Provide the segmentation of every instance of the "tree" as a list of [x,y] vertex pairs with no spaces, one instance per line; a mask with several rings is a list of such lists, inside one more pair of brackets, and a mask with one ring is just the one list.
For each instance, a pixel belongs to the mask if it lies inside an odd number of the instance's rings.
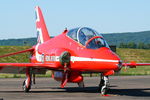
[[138,43],[138,49],[145,49],[145,44],[143,42],[139,42],[141,43]]
[[127,45],[128,48],[131,48],[136,49],[137,47],[137,45],[133,42],[129,42]]
[[120,43],[119,48],[127,48],[127,44],[125,43]]

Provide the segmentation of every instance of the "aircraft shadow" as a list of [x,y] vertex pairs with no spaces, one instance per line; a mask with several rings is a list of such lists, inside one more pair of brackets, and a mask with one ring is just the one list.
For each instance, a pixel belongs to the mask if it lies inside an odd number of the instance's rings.
[[[108,92],[109,95],[113,95],[124,96],[129,96],[144,97],[150,97],[150,92],[147,91],[150,91],[150,88],[138,88],[136,89],[110,89]],[[101,93],[98,91],[98,87],[87,87],[85,88],[65,88],[66,91],[63,92],[67,92],[72,93],[78,92],[89,93]],[[110,88],[113,87],[117,87],[115,86],[111,86]]]
[[110,89],[109,93],[107,94],[115,95],[126,96],[130,96],[143,97],[150,97],[150,88],[139,88],[135,89]]
[[[61,88],[53,87],[55,88],[51,87],[43,87],[46,89],[51,89],[51,91],[41,91],[43,90],[39,91],[38,89],[43,89],[41,88],[37,88],[33,90],[32,90],[28,93],[61,93],[65,92],[70,93],[81,93],[79,92],[84,93],[99,93],[98,88],[99,87],[84,87],[86,88],[72,87]],[[128,96],[143,97],[150,97],[150,92],[146,92],[146,91],[150,91],[150,88],[138,88],[136,89],[110,89],[108,92],[109,95],[112,96],[110,95],[114,96],[112,95],[123,96]],[[25,93],[22,91],[0,91],[0,93],[15,93],[13,92],[18,93]],[[115,86],[110,86],[113,87],[117,87]]]

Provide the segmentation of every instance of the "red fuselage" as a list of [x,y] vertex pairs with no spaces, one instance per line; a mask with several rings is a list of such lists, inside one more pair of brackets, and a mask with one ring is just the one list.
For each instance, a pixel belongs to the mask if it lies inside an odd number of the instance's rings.
[[40,59],[42,58],[44,60],[41,62],[46,63],[54,63],[56,64],[58,69],[63,69],[63,67],[60,63],[59,60],[59,56],[60,56],[62,52],[67,51],[69,52],[71,56],[70,69],[76,71],[74,70],[81,71],[98,72],[106,72],[112,70],[117,71],[115,70],[119,70],[118,64],[119,66],[120,59],[115,53],[110,50],[110,48],[104,47],[102,47],[98,49],[89,49],[84,46],[81,44],[75,41],[66,35],[67,34],[67,30],[66,32],[59,35],[54,38],[51,39],[46,42],[45,42],[37,47],[34,47],[38,49],[37,50],[33,56],[31,60],[31,62],[40,62],[42,61],[38,61],[36,55],[37,57],[37,52],[41,55],[43,55]]

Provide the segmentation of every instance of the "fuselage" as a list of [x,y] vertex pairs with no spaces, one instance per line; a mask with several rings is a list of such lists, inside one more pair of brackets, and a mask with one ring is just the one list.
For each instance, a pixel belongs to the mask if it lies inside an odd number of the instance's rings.
[[79,42],[74,40],[67,35],[68,31],[67,31],[47,41],[42,44],[36,45],[35,53],[34,53],[32,58],[31,61],[34,62],[53,63],[55,63],[58,67],[58,69],[63,69],[63,67],[60,63],[59,58],[62,52],[66,51],[70,53],[70,69],[73,70],[83,71],[96,72],[106,72],[110,70],[119,70],[120,68],[119,63],[120,65],[120,59],[113,51],[112,52],[108,46],[106,46],[94,49],[88,48]]

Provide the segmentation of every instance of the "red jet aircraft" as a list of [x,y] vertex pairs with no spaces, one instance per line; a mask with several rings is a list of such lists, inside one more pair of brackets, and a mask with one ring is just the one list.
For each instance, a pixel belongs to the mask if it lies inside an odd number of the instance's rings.
[[[22,53],[29,52],[31,53],[30,62],[31,63],[0,63],[0,72],[7,72],[6,68],[7,69],[11,68],[10,72],[16,71],[14,71],[15,67],[20,68],[18,72],[23,72],[25,68],[25,70],[27,78],[23,83],[23,92],[27,92],[31,89],[32,79],[31,80],[33,74],[46,72],[44,71],[48,70],[52,70],[52,76],[55,80],[60,81],[61,81],[61,87],[63,88],[66,84],[68,82],[77,83],[80,87],[84,87],[83,77],[81,73],[84,72],[96,72],[101,73],[101,78],[100,82],[99,87],[101,94],[105,95],[108,89],[109,83],[108,75],[112,75],[116,72],[120,71],[123,66],[128,66],[132,68],[137,66],[141,66],[150,65],[150,63],[122,63],[121,59],[109,48],[109,46],[103,37],[103,36],[94,30],[90,28],[84,27],[77,28],[69,30],[66,29],[63,33],[53,38],[50,38],[42,13],[39,7],[38,6],[34,9],[36,9],[36,20],[37,36],[38,34],[37,40],[37,44],[31,48],[26,50],[1,56],[0,57],[1,58],[5,57]],[[34,76],[33,79],[35,78]]]

